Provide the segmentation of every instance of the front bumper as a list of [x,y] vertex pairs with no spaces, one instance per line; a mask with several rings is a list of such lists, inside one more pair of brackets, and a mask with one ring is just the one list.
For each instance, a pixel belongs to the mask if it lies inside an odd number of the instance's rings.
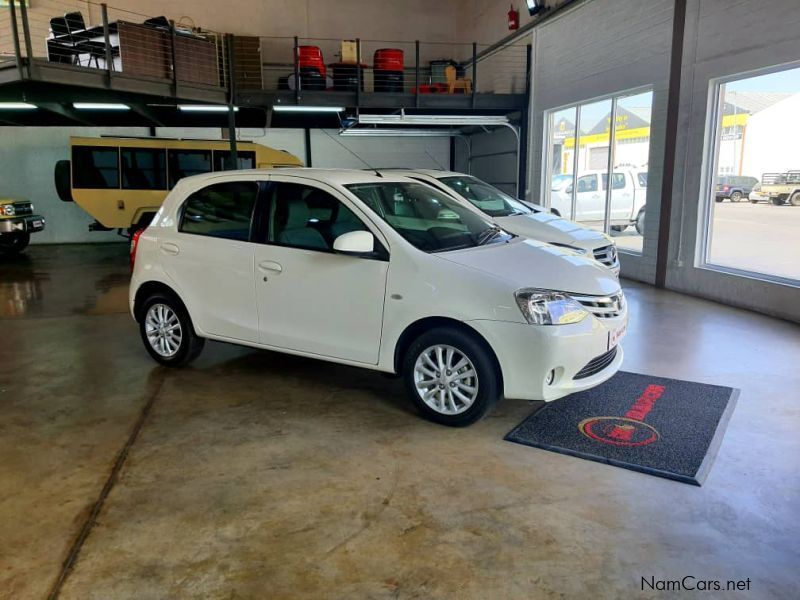
[[45,227],[45,218],[39,215],[28,215],[24,216],[5,218],[0,219],[0,234],[15,233],[32,233],[42,231]]
[[[505,398],[552,401],[572,393],[592,388],[604,382],[618,371],[623,361],[622,347],[617,344],[617,351],[612,360],[601,370],[588,376],[575,379],[578,374],[594,360],[607,354],[610,349],[611,333],[627,325],[627,312],[615,318],[599,319],[591,314],[577,324],[553,326],[538,326],[519,323],[481,320],[467,322],[489,342],[499,361],[502,373]],[[550,371],[555,371],[554,381],[550,384],[545,383]]]

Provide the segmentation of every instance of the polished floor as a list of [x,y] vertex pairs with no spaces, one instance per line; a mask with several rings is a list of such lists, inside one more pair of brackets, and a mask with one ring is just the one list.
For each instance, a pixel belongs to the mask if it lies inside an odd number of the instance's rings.
[[32,247],[20,258],[0,261],[0,598],[43,598],[56,591],[61,598],[598,598],[643,597],[641,578],[751,580],[749,598],[796,598],[800,558],[800,326],[624,281],[631,307],[631,327],[625,342],[627,370],[738,387],[742,392],[712,471],[701,488],[505,442],[502,437],[537,405],[508,399],[487,419],[469,428],[453,430],[426,423],[410,411],[399,382],[370,372],[304,359],[210,343],[193,367],[173,372],[156,366],[144,352],[126,308],[127,258],[125,245]]

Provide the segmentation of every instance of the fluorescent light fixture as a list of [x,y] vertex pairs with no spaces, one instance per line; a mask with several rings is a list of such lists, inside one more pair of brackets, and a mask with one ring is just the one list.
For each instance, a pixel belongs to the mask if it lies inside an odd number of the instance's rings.
[[[178,105],[178,110],[185,112],[229,112],[229,107],[225,105]],[[238,112],[239,108],[234,106],[234,112]]]
[[324,106],[292,105],[273,105],[272,109],[276,112],[312,113],[339,113],[344,111],[345,107]]
[[32,104],[23,102],[0,102],[0,110],[30,110],[35,109],[38,107]]
[[392,114],[383,115],[369,114],[358,115],[358,124],[396,125],[418,125],[441,126],[488,126],[509,125],[509,120],[506,116],[460,115],[414,115]]
[[73,103],[73,108],[80,110],[103,110],[124,111],[131,110],[128,105],[120,103],[105,103],[83,102],[77,102]]
[[458,130],[411,129],[404,128],[400,129],[376,128],[364,128],[358,129],[353,128],[340,131],[339,135],[346,137],[455,137],[463,134]]

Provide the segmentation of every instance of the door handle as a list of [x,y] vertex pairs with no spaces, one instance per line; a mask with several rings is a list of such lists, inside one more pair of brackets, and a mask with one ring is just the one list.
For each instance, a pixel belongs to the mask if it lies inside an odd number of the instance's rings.
[[282,266],[276,262],[272,261],[263,261],[258,264],[259,269],[263,271],[269,271],[277,273],[282,273]]
[[167,242],[161,242],[160,247],[161,251],[167,254],[174,255],[178,255],[180,250],[179,247],[175,244]]

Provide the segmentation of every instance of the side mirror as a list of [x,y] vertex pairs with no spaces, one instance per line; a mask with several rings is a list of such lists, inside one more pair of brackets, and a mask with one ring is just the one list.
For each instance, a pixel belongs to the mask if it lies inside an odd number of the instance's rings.
[[341,235],[334,240],[333,249],[337,252],[356,255],[364,255],[374,252],[374,237],[372,233],[368,231],[353,231]]

